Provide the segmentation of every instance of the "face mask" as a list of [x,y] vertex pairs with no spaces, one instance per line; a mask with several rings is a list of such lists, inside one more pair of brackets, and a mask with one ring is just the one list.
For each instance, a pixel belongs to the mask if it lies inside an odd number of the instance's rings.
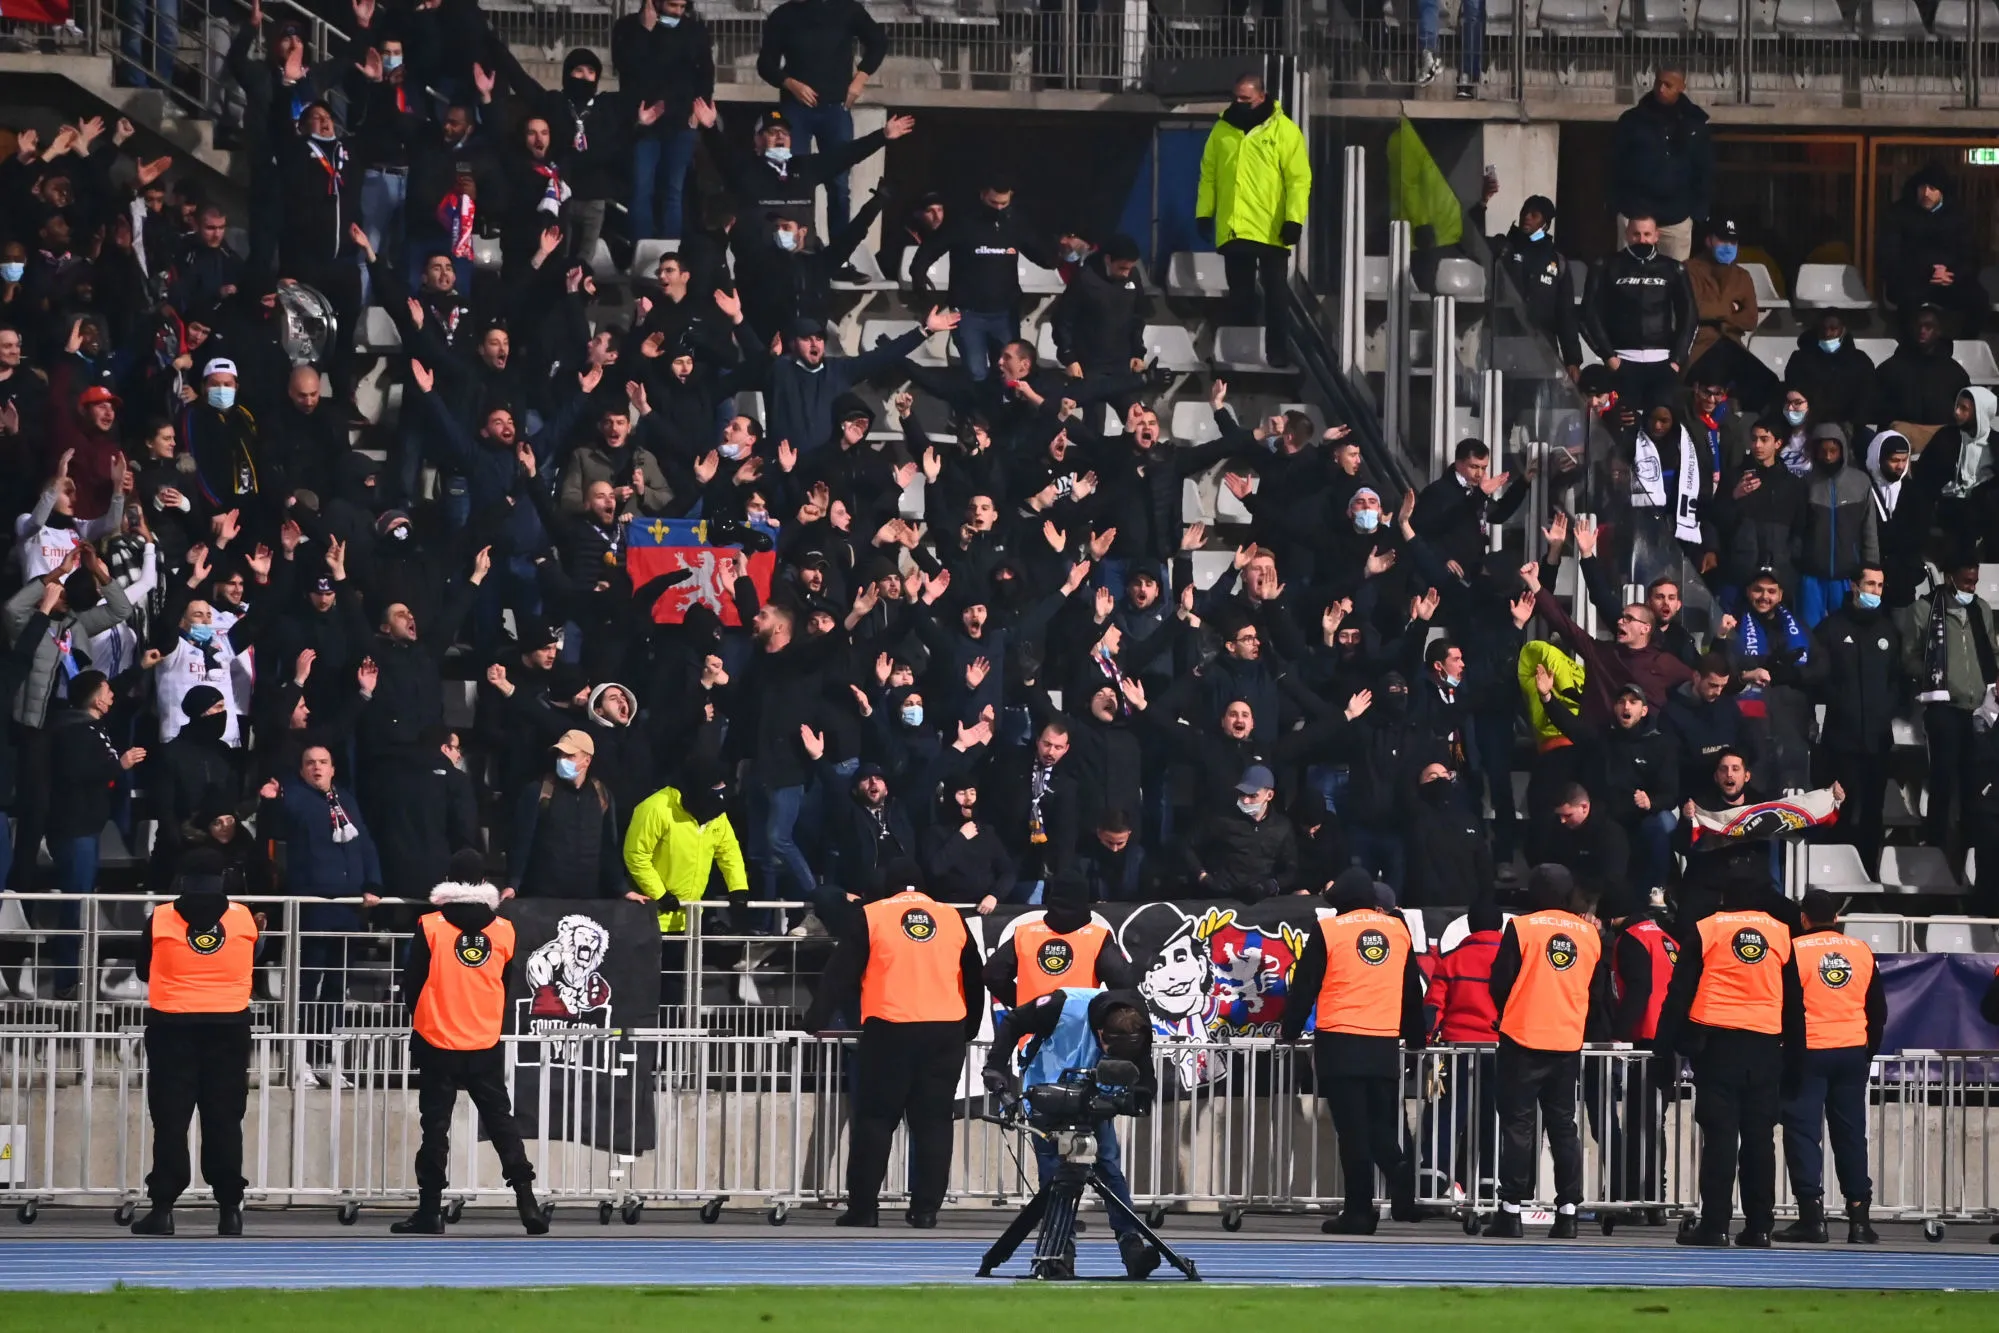
[[1372,508],[1357,511],[1354,515],[1354,524],[1357,530],[1365,533],[1374,531],[1378,528],[1380,521],[1380,513]]
[[409,534],[409,529],[407,525],[397,525],[391,529],[390,535],[393,540],[397,542],[407,541]]
[[1934,213],[1940,210],[1943,205],[1942,199],[1939,199],[1937,203],[1929,207],[1927,211]]
[[0,279],[10,283],[17,283],[23,281],[25,270],[25,264],[18,262],[10,262],[8,263],[0,263]]
[[681,19],[679,16],[667,15],[660,15],[659,22],[664,26],[668,28],[674,28],[680,25]]
[[774,240],[777,246],[782,250],[789,252],[797,249],[797,234],[792,231],[779,231],[774,233]]
[[1971,605],[1975,598],[1975,593],[1959,590],[1954,592],[1954,596],[1958,605],[1963,606],[1967,606]]
[[1715,246],[1713,252],[1714,259],[1720,264],[1729,265],[1734,263],[1739,252],[1738,246],[1734,243],[1723,243]]
[[208,405],[220,411],[226,411],[233,407],[235,400],[235,386],[216,385],[207,387],[206,398]]
[[719,447],[719,451],[724,458],[731,460],[739,460],[748,454],[749,446],[741,444],[729,444],[725,443]]
[[1806,418],[1806,412],[1798,410],[1786,409],[1784,413],[1785,421],[1794,426],[1801,425]]
[[555,770],[558,777],[565,781],[575,781],[579,774],[579,770],[573,759],[565,756],[557,760]]
[[1442,677],[1443,682],[1446,687],[1455,689],[1461,682],[1461,677],[1456,675],[1447,674]]
[[924,708],[920,705],[910,705],[901,709],[901,719],[905,726],[913,727],[921,726],[924,716]]
[[1842,339],[1820,339],[1817,344],[1820,350],[1829,354],[1836,353],[1841,347]]
[[1063,250],[1062,255],[1065,262],[1074,263],[1081,262],[1085,256],[1083,250],[1071,248]]
[[1641,261],[1649,261],[1656,253],[1656,245],[1650,244],[1631,243],[1627,248],[1633,257]]
[[309,136],[315,144],[330,145],[336,142],[337,135],[324,135],[314,134]]
[[225,712],[189,719],[183,725],[183,734],[189,734],[197,739],[212,742],[219,742],[226,732],[228,718]]
[[1538,243],[1544,240],[1547,235],[1545,228],[1539,228],[1530,234],[1528,238],[1530,242]]
[[190,640],[198,645],[206,645],[213,640],[215,631],[212,624],[197,624],[189,627],[186,634]]
[[1863,609],[1874,610],[1880,607],[1882,599],[1879,594],[1864,592],[1856,592],[1856,603]]
[[1244,814],[1254,817],[1261,813],[1266,803],[1262,800],[1244,797],[1238,800],[1236,804]]
[[598,86],[597,81],[573,77],[564,80],[564,94],[571,103],[589,103],[596,95]]
[[764,155],[768,161],[778,166],[782,166],[788,163],[792,155],[789,147],[773,145],[766,149]]
[[1421,794],[1430,804],[1441,806],[1449,799],[1452,783],[1449,778],[1432,780],[1421,784]]
[[404,57],[400,54],[383,55],[382,62],[384,72],[393,71],[402,67],[404,62]]

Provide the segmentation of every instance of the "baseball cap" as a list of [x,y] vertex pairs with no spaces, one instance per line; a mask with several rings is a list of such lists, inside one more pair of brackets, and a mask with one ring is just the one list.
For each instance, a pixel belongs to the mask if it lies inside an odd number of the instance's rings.
[[768,129],[780,128],[789,132],[792,128],[788,118],[780,108],[772,108],[759,115],[754,128],[758,133]]
[[231,360],[224,358],[214,358],[205,364],[202,374],[203,379],[220,374],[235,376],[239,374],[236,364]]
[[1265,789],[1273,789],[1275,785],[1274,776],[1268,767],[1261,765],[1251,765],[1244,770],[1241,779],[1236,785],[1235,790],[1243,794],[1252,794]]
[[794,321],[791,330],[791,335],[796,338],[815,337],[823,337],[825,333],[825,325],[823,320],[810,317],[801,317]]
[[594,757],[594,741],[588,734],[580,730],[572,729],[563,733],[554,744],[553,748],[560,753],[571,756],[581,755]]
[[1731,219],[1717,219],[1709,223],[1708,232],[1711,237],[1731,242],[1736,242],[1739,238],[1736,223]]
[[335,592],[334,581],[330,576],[324,575],[314,578],[309,592],[323,594],[331,594]]
[[1628,682],[1615,693],[1617,698],[1630,697],[1649,702],[1648,696],[1642,686],[1634,682]]
[[82,391],[77,401],[79,407],[87,407],[104,401],[116,406],[121,405],[121,399],[108,388],[102,385],[94,385]]

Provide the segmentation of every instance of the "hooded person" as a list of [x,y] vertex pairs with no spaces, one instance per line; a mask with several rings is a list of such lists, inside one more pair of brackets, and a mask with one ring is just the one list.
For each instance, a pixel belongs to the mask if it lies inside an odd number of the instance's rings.
[[1880,567],[1879,532],[1874,493],[1868,474],[1849,465],[1846,431],[1831,421],[1814,427],[1811,442],[1813,471],[1807,482],[1807,503],[1797,562],[1799,574],[1799,613],[1809,629],[1845,603],[1851,584],[1862,568]]
[[1910,441],[1897,430],[1880,430],[1868,445],[1866,467],[1871,486],[1882,566],[1885,578],[1884,605],[1894,610],[1911,604],[1927,577],[1925,551],[1943,487],[1954,466],[1962,438],[1955,432],[1939,432],[1919,458],[1913,455]]
[[613,680],[595,686],[591,691],[583,714],[596,745],[594,774],[610,788],[619,812],[633,811],[656,788],[652,740],[639,724],[640,712],[637,698],[630,688]]
[[704,899],[714,875],[719,872],[730,906],[730,929],[748,934],[752,926],[748,910],[749,884],[740,841],[728,814],[730,786],[727,772],[719,762],[698,758],[686,765],[677,781],[642,801],[634,810],[623,844],[624,865],[636,892],[657,905],[662,933],[684,933],[688,914],[682,903]]
[[[1955,431],[1960,442],[1955,465],[1942,491],[1946,503],[1941,517],[1944,526],[1954,528],[1961,514],[1956,507],[1994,475],[1993,429],[1999,422],[1999,398],[1989,389],[1973,385],[1958,395],[1954,408]],[[1953,431],[1948,425],[1939,434]]]
[[1972,211],[1965,206],[1948,171],[1935,162],[1918,170],[1906,183],[1902,197],[1884,218],[1880,266],[1885,297],[1897,310],[1911,314],[1927,304],[1946,313],[1953,338],[1976,338],[1982,324],[1988,297],[1978,279],[1979,263]]
[[[416,1068],[422,1137],[414,1162],[420,1201],[410,1217],[391,1226],[394,1235],[443,1235],[442,1195],[447,1185],[451,1127],[458,1091],[468,1092],[477,1110],[482,1132],[501,1160],[504,1180],[515,1192],[519,1217],[528,1235],[546,1234],[550,1224],[533,1192],[534,1169],[528,1158],[509,1103],[507,1063],[501,1041],[505,1012],[519,967],[514,923],[497,915],[501,892],[485,879],[483,854],[469,848],[451,858],[451,878],[429,892],[434,910],[419,917],[402,975],[403,992],[412,1014],[411,1059]],[[536,984],[534,960],[528,960],[527,981]]]

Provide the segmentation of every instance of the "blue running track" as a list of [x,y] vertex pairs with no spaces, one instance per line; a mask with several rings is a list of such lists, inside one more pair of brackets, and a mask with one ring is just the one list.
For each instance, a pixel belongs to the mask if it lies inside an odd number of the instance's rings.
[[[845,1240],[371,1239],[10,1240],[0,1244],[0,1290],[88,1291],[126,1285],[181,1288],[484,1287],[556,1287],[574,1285],[892,1285],[972,1282],[984,1241]],[[1418,1285],[1520,1285],[1999,1290],[1999,1253],[1822,1250],[1692,1251],[1670,1247],[1341,1243],[1239,1240],[1188,1243],[1184,1250],[1208,1281],[1235,1283]],[[1113,1276],[1120,1270],[1109,1244],[1085,1243],[1079,1265],[1085,1276]],[[1025,1258],[1017,1257],[1001,1274],[1024,1277]],[[1181,1280],[1164,1267],[1153,1282]]]

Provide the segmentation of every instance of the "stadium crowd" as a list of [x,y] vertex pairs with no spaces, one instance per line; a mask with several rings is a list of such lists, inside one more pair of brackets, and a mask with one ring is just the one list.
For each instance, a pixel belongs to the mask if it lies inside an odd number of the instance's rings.
[[[239,219],[167,159],[137,159],[128,122],[20,129],[0,175],[0,496],[14,520],[1,670],[13,704],[0,749],[14,890],[94,891],[103,827],[154,821],[144,882],[163,891],[191,848],[213,848],[252,890],[365,901],[315,908],[313,930],[363,930],[377,899],[422,899],[461,850],[482,850],[507,896],[637,898],[680,931],[683,901],[727,894],[740,932],[836,931],[896,863],[917,863],[938,899],[976,905],[1316,894],[1360,863],[1411,907],[1489,904],[1531,863],[1566,865],[1605,922],[1772,873],[1767,844],[1699,835],[1784,791],[1877,866],[1896,719],[1920,713],[1931,758],[1922,839],[1963,860],[1999,829],[1993,610],[1976,596],[1980,542],[1991,525],[1993,397],[1949,362],[1943,315],[1915,314],[1906,351],[1868,380],[1831,315],[1807,334],[1765,416],[1743,407],[1731,375],[1684,373],[1712,322],[1697,265],[1733,262],[1731,231],[1684,268],[1660,246],[1658,218],[1629,217],[1628,246],[1593,270],[1581,323],[1605,364],[1577,373],[1591,410],[1527,552],[1496,556],[1492,536],[1529,498],[1527,471],[1466,441],[1445,474],[1407,491],[1372,473],[1350,431],[1294,411],[1239,419],[1224,379],[1207,383],[1216,439],[1171,440],[1140,335],[1153,306],[1131,237],[1034,234],[1001,175],[970,200],[922,196],[883,231],[914,252],[920,329],[844,357],[829,336],[835,284],[886,196],[848,211],[845,172],[919,126],[907,115],[854,139],[848,112],[882,53],[858,4],[791,3],[772,17],[759,69],[783,94],[744,138],[724,135],[703,26],[684,0],[652,0],[613,33],[616,92],[584,49],[544,88],[494,39],[473,7],[356,1],[342,48],[308,64],[298,27],[249,10],[229,63],[248,105],[249,212]],[[1249,78],[1214,131],[1196,211],[1223,248],[1246,323],[1303,226],[1310,182],[1283,111]],[[402,410],[354,446],[362,311],[394,321]],[[630,325],[594,324],[597,244],[679,240],[636,284]],[[1060,271],[1051,365],[1020,337],[1019,255]],[[699,519],[707,544],[684,571],[634,576],[634,535],[666,519]],[[1182,518],[1182,482],[1214,468],[1252,517],[1238,544]],[[1580,626],[1552,585],[1571,552],[1603,633]],[[960,355],[947,371],[907,363],[927,334],[951,331]],[[445,680],[477,682],[476,722],[446,725]],[[1544,246],[1554,205],[1533,200],[1507,244]],[[697,210],[687,189],[700,152],[729,188]],[[700,592],[672,624],[652,612],[690,578]],[[1219,579],[1197,586],[1194,553],[1231,550]],[[948,408],[951,435],[927,434],[916,395]],[[810,912],[753,914],[750,899],[809,901]],[[949,255],[949,289],[927,290],[929,260]],[[329,340],[298,313],[322,304],[336,320]],[[815,234],[821,187],[834,236]]]

